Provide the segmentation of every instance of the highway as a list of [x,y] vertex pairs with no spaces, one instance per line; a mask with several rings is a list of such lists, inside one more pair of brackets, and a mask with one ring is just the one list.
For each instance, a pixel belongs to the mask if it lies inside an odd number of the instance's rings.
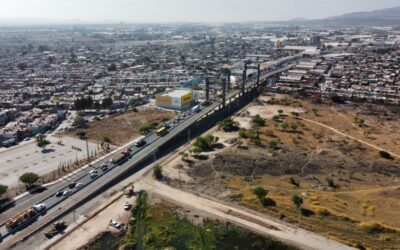
[[[118,152],[126,151],[128,148],[132,150],[131,155],[126,162],[119,164],[110,164],[111,154],[106,157],[102,160],[92,164],[92,166],[78,173],[69,180],[50,188],[40,201],[33,199],[31,204],[28,199],[21,206],[6,212],[17,214],[17,213],[36,204],[42,203],[47,205],[46,213],[40,215],[23,225],[10,232],[7,231],[4,225],[4,217],[0,222],[0,231],[3,240],[2,244],[4,248],[10,248],[22,240],[26,239],[38,230],[61,217],[61,215],[71,211],[80,204],[110,183],[122,176],[156,153],[160,147],[171,141],[184,131],[191,127],[197,121],[202,119],[222,105],[222,100],[217,100],[206,107],[202,107],[201,112],[186,112],[185,116],[182,115],[173,121],[167,135],[160,137],[153,133],[146,136],[146,145],[139,147],[135,147],[132,142],[122,148],[120,148]],[[265,79],[274,75],[290,69],[291,65],[265,73],[260,79]],[[240,94],[240,90],[231,90],[226,97],[227,102]],[[59,191],[63,192],[69,190],[73,192],[68,196],[55,197],[55,193]],[[80,189],[67,187],[70,182],[78,182],[83,184]],[[96,178],[92,178],[88,173],[92,169],[97,169],[98,175]],[[246,89],[254,88],[255,80],[250,80],[246,85]],[[103,164],[108,164],[108,171],[100,170]]]

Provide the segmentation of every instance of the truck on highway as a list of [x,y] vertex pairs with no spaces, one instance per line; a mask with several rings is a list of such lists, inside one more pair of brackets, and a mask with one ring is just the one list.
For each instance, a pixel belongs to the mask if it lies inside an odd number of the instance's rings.
[[127,150],[125,150],[125,151],[114,154],[111,159],[110,162],[114,164],[117,164],[121,162],[125,159],[130,156],[131,152],[131,150],[129,149]]
[[44,204],[38,204],[16,215],[7,221],[6,221],[5,225],[7,230],[11,230],[35,217],[35,216],[40,214],[44,212],[46,209],[46,205]]

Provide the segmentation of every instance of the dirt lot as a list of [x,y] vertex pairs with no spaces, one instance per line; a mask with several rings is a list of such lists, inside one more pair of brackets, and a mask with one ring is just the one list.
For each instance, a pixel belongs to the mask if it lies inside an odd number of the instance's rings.
[[[396,110],[388,110],[383,114],[380,107],[369,108],[361,105],[340,105],[318,104],[285,96],[264,96],[233,118],[247,129],[252,129],[251,116],[259,114],[267,120],[265,126],[256,128],[261,144],[257,146],[250,139],[242,139],[244,144],[238,145],[234,142],[240,137],[238,132],[231,133],[208,131],[219,137],[224,147],[198,157],[190,156],[186,159],[179,159],[163,167],[168,175],[168,169],[182,169],[187,177],[181,179],[181,186],[226,200],[235,202],[277,217],[284,216],[286,220],[323,234],[354,246],[359,243],[373,249],[396,249],[400,244],[400,217],[396,208],[400,207],[400,162],[395,156],[392,160],[381,158],[378,150],[368,145],[370,143],[391,152],[400,152],[397,143],[399,134],[392,131],[399,131],[400,122]],[[268,196],[273,202],[268,205],[262,205],[252,192],[257,185],[269,190]],[[293,194],[301,195],[304,201],[303,208],[310,213],[302,217],[291,200]],[[293,112],[298,113],[300,117],[320,122],[361,141],[355,141],[323,126],[298,119]],[[176,172],[170,176],[172,184],[177,184]],[[271,148],[269,141],[277,140],[277,148]],[[275,116],[279,114],[278,109],[281,113],[278,120]]]
[[121,146],[140,135],[139,126],[146,122],[156,122],[160,124],[163,117],[173,118],[175,114],[173,112],[152,108],[145,107],[138,109],[138,112],[129,111],[106,118],[99,121],[94,121],[89,123],[89,128],[85,129],[76,129],[70,130],[67,134],[73,137],[77,137],[76,133],[79,131],[84,131],[89,139],[91,141],[97,143],[102,141],[104,137],[110,138],[112,145]]

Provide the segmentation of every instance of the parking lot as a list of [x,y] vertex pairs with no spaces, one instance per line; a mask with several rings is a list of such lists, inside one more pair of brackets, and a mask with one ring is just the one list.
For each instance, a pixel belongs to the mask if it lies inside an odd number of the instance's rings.
[[[42,153],[40,148],[37,147],[34,140],[2,151],[0,154],[0,184],[11,186],[15,186],[18,185],[18,179],[23,173],[30,172],[34,172],[40,175],[46,174],[58,169],[61,162],[65,162],[66,163],[70,161],[74,162],[77,159],[82,159],[86,157],[86,143],[85,141],[69,137],[64,137],[61,139],[52,135],[48,135],[47,138],[51,143],[47,148],[48,149],[46,153]],[[89,142],[89,150],[91,154],[97,149],[97,145]],[[57,145],[57,142],[61,140],[63,145]],[[80,148],[81,151],[72,148],[72,146]]]

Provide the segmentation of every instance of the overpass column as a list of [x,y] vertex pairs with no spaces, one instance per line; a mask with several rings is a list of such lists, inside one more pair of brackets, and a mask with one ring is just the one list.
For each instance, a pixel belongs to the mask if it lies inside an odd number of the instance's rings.
[[242,79],[242,86],[241,91],[243,96],[245,92],[246,79],[247,77],[247,68],[248,64],[246,60],[244,67]]
[[260,64],[258,64],[257,69],[257,82],[256,86],[258,87],[260,84],[260,76],[261,72],[260,71],[260,66],[261,68]]
[[210,86],[210,82],[209,77],[206,77],[205,82],[206,80],[206,99],[208,102],[209,98],[209,94]]
[[231,89],[231,72],[229,72],[227,76],[227,92],[229,93]]
[[226,77],[223,76],[222,79],[222,87],[223,91],[222,96],[222,105],[224,109],[226,105],[226,89],[227,81]]

